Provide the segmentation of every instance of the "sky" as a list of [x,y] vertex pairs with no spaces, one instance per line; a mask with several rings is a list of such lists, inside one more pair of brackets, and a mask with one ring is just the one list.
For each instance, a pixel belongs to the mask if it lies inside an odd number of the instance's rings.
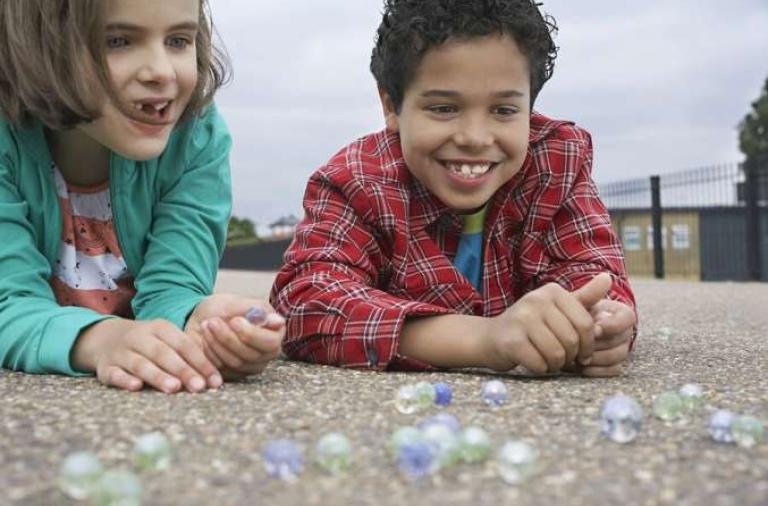
[[[737,126],[759,94],[768,74],[768,0],[688,0],[639,2],[635,0],[544,0],[542,10],[556,19],[560,29],[554,41],[560,48],[552,79],[543,88],[534,108],[551,117],[572,120],[592,133],[595,148],[593,178],[599,184],[742,160],[738,147]],[[217,103],[234,137],[231,158],[234,199],[233,215],[255,221],[260,235],[268,234],[267,225],[285,214],[303,215],[301,202],[308,176],[344,146],[360,136],[384,128],[374,79],[368,69],[375,32],[380,20],[382,0],[210,0],[214,23],[234,67],[233,81],[217,95]]]

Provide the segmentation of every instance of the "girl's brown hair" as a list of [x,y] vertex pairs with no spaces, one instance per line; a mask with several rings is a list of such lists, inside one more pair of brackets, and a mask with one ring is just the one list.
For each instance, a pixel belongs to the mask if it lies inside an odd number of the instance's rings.
[[[105,95],[115,99],[109,79],[105,54],[104,31],[105,2],[101,0],[0,0],[0,116],[16,125],[25,125],[36,119],[52,129],[63,129],[98,118]],[[197,113],[212,100],[215,91],[227,81],[230,74],[229,62],[226,54],[213,45],[214,32],[207,0],[200,0],[199,30],[196,36],[198,81],[182,120]]]

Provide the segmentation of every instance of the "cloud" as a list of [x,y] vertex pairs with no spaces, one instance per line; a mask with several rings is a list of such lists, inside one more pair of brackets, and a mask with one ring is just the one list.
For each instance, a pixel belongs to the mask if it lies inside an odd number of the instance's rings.
[[[644,2],[629,0],[549,0],[543,9],[556,17],[560,28],[556,43],[561,47],[553,79],[543,89],[536,108],[549,115],[573,120],[592,131],[595,146],[595,179],[604,182],[738,160],[736,125],[747,112],[768,74],[764,55],[768,53],[768,7],[763,0]],[[282,2],[254,2],[250,0],[216,0],[212,5],[215,22],[235,64],[235,80],[217,99],[233,134],[232,168],[235,191],[235,213],[264,225],[287,213],[301,214],[301,200],[308,175],[349,141],[383,126],[374,83],[367,66],[381,9],[381,0],[286,0]]]

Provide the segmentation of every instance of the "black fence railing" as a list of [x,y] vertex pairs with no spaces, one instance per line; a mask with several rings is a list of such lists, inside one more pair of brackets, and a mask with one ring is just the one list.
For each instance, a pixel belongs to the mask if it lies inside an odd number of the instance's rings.
[[627,267],[631,275],[712,280],[768,280],[768,159],[757,162],[720,165],[662,175],[607,184],[600,187],[600,195],[610,212],[614,226],[624,245]]

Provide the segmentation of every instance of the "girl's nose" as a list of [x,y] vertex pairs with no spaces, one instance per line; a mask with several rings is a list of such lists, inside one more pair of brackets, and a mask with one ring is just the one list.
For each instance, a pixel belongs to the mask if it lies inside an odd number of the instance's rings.
[[145,53],[144,60],[138,74],[138,79],[143,82],[164,84],[173,81],[175,77],[175,70],[169,55],[164,44],[162,47],[149,47]]

